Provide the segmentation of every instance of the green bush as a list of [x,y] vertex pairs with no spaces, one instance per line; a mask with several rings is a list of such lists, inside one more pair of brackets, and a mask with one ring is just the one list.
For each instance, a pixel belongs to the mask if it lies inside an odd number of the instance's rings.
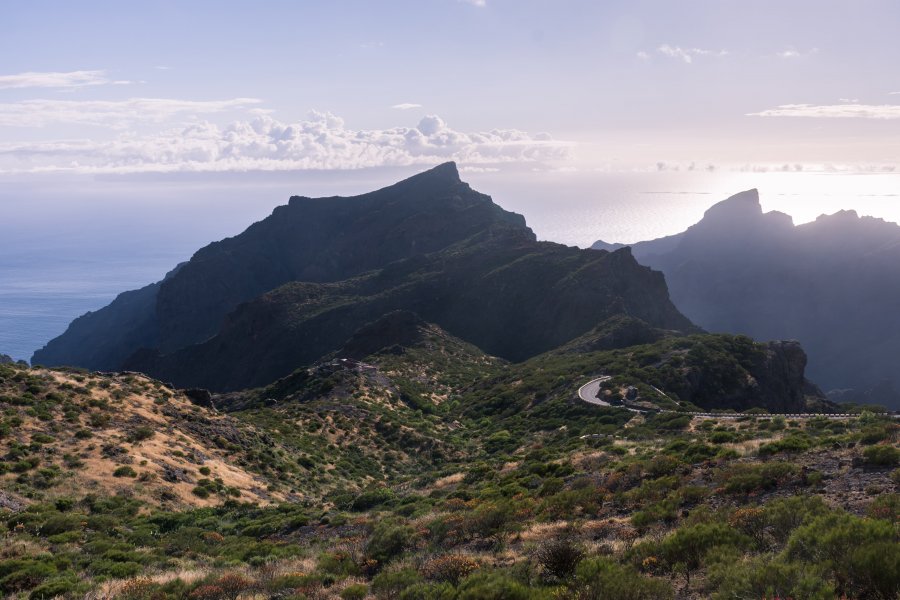
[[380,600],[390,600],[399,599],[404,591],[413,586],[422,582],[422,579],[414,569],[404,569],[397,571],[380,573],[373,578],[371,588],[373,594]]
[[533,600],[536,596],[530,588],[502,573],[494,572],[477,573],[469,577],[460,585],[457,600]]
[[575,586],[578,600],[665,600],[674,596],[671,586],[665,581],[646,578],[633,569],[619,565],[605,558],[596,558],[583,561],[577,568]]
[[900,450],[890,445],[877,445],[868,447],[863,450],[863,459],[866,464],[873,466],[879,466],[892,467],[900,464]]
[[412,543],[414,532],[411,527],[394,521],[381,521],[375,528],[366,546],[366,555],[369,559],[374,560],[380,565],[386,564],[403,553]]
[[388,502],[394,498],[394,492],[389,488],[383,487],[376,488],[364,491],[353,500],[350,507],[354,511],[365,511]]
[[137,472],[130,466],[125,465],[117,468],[113,471],[113,477],[130,477],[132,478],[137,476]]
[[343,589],[340,594],[341,600],[362,600],[368,595],[368,586],[365,584],[351,584]]
[[731,600],[735,598],[760,598],[764,599],[793,598],[808,600],[833,600],[838,597],[832,585],[824,580],[822,571],[806,564],[789,563],[772,556],[763,556],[745,560],[728,553],[709,568],[709,578],[711,586],[714,590],[713,600]]

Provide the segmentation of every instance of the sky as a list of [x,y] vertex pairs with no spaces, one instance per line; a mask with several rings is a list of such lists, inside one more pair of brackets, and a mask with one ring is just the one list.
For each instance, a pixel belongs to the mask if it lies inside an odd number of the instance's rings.
[[679,169],[740,171],[789,170],[890,173],[900,162],[899,3],[893,0],[739,1],[452,0],[152,1],[137,3],[85,1],[0,1],[0,174],[6,177],[61,174],[206,173],[261,171],[334,171],[433,164],[453,158],[468,172],[516,170],[629,172]]

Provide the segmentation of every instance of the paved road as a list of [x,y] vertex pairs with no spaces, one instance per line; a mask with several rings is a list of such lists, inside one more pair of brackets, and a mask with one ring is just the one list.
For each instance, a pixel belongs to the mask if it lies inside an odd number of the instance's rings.
[[604,406],[610,406],[609,403],[599,399],[598,396],[601,384],[611,379],[611,376],[603,376],[587,383],[577,390],[579,397],[586,402],[597,405]]
[[[786,413],[782,414],[768,413],[752,415],[736,413],[695,412],[664,410],[651,411],[633,407],[621,406],[628,410],[639,413],[650,412],[670,413],[698,417],[704,417],[728,419],[734,419],[751,416],[762,418],[778,416],[789,418],[812,418],[816,417],[841,418],[858,417],[858,414],[848,413],[835,414],[827,413]],[[583,401],[600,406],[612,406],[597,397],[601,385],[613,378],[609,376],[601,376],[581,386],[578,391],[578,395]],[[900,418],[900,414],[885,413],[878,416],[889,416],[893,418]],[[664,392],[654,387],[655,391],[668,398]]]

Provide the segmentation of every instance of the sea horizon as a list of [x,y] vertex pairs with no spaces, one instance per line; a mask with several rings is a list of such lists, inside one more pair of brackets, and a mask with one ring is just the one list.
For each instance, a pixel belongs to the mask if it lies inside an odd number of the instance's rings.
[[[19,360],[30,360],[32,353],[63,332],[74,318],[107,305],[119,294],[159,281],[167,272],[208,243],[239,233],[294,195],[324,196],[357,194],[376,189],[425,167],[378,174],[358,173],[335,178],[322,174],[258,174],[226,178],[243,184],[214,186],[201,192],[182,181],[148,179],[143,194],[120,197],[116,181],[91,181],[67,188],[66,195],[51,185],[19,196],[15,185],[0,195],[8,216],[0,226],[0,348],[0,352]],[[574,172],[551,175],[544,173],[518,173],[513,178],[497,172],[463,172],[461,178],[508,210],[522,214],[539,239],[587,248],[595,241],[632,243],[678,233],[698,221],[710,206],[750,187],[759,189],[763,211],[777,210],[791,214],[797,225],[846,208],[894,222],[900,222],[900,174],[798,173],[610,173]]]

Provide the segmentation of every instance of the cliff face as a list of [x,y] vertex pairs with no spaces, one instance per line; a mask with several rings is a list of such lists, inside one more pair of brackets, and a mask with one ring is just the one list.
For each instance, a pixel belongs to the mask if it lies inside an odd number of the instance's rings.
[[[826,388],[868,388],[885,378],[900,388],[900,372],[896,358],[900,353],[900,322],[894,317],[900,302],[900,226],[849,211],[819,217],[816,221],[797,226],[783,213],[764,213],[755,190],[736,195],[711,208],[700,222],[678,235],[633,245],[632,250],[639,261],[665,273],[673,302],[686,315],[706,330],[746,334],[761,340],[798,339],[809,354],[809,377]],[[600,242],[594,247],[607,248],[613,246]]]
[[807,356],[797,341],[781,341],[765,343],[754,342],[745,336],[707,335],[678,339],[671,339],[663,343],[666,351],[660,367],[669,373],[669,379],[661,384],[668,390],[676,393],[680,399],[689,401],[697,406],[708,409],[727,409],[741,411],[756,407],[763,408],[773,413],[807,412],[808,401],[824,402],[824,394],[805,378]]
[[451,162],[384,189],[352,198],[296,198],[241,234],[206,247],[160,283],[117,300],[113,305],[73,323],[71,329],[34,357],[48,364],[66,363],[100,369],[126,368],[145,371],[181,385],[223,390],[267,383],[336,349],[359,327],[395,310],[408,310],[494,355],[519,361],[562,344],[615,315],[629,315],[654,327],[691,331],[696,328],[673,307],[662,275],[638,264],[628,249],[601,253],[537,241],[521,216],[505,211],[458,179],[457,169]]
[[746,375],[734,380],[734,384],[722,394],[717,393],[715,398],[708,398],[703,388],[706,384],[707,373],[701,367],[688,372],[687,379],[693,389],[690,395],[698,405],[708,408],[725,408],[741,411],[756,407],[762,407],[774,413],[806,412],[806,393],[812,391],[817,398],[822,394],[810,386],[805,377],[807,358],[800,344],[794,341],[779,341],[767,343],[746,368]]
[[662,275],[638,264],[628,251],[599,253],[547,243],[536,243],[519,231],[498,228],[439,253],[398,262],[360,277],[335,283],[292,282],[241,306],[228,316],[219,333],[201,344],[188,346],[167,355],[157,352],[136,354],[125,366],[144,371],[184,386],[199,386],[222,390],[262,385],[339,348],[360,327],[393,310],[411,311],[492,355],[518,361],[555,348],[614,315],[627,314],[663,328],[693,331],[694,327],[670,304]]

